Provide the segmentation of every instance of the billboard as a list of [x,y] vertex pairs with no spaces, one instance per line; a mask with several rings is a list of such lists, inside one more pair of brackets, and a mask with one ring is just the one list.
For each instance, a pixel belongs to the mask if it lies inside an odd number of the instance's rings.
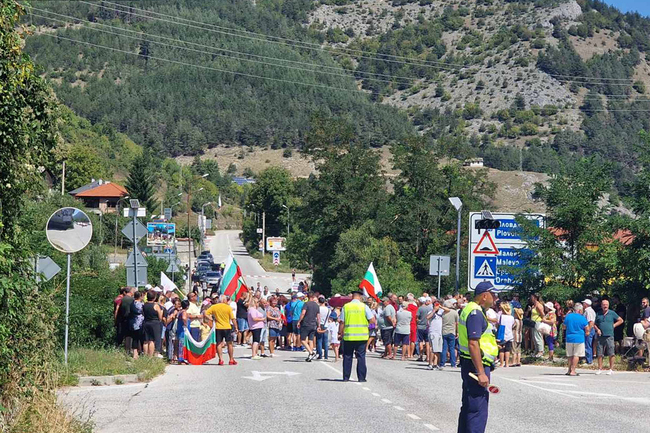
[[147,246],[160,246],[166,248],[173,248],[175,244],[175,223],[157,222],[147,222]]
[[266,240],[266,250],[269,251],[286,251],[286,247],[285,246],[286,242],[286,238],[282,237],[267,237]]

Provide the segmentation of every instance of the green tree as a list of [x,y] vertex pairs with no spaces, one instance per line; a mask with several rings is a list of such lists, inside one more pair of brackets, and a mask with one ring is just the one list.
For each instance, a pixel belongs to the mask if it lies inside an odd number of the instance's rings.
[[0,259],[0,359],[0,425],[11,430],[17,413],[31,411],[27,397],[48,386],[45,373],[50,371],[54,353],[55,338],[53,332],[57,318],[52,299],[54,288],[36,283],[31,265],[32,251],[24,233],[35,228],[20,225],[20,220],[26,205],[38,195],[45,194],[39,169],[46,168],[52,169],[52,156],[59,140],[57,127],[58,107],[53,94],[39,74],[28,56],[23,53],[25,32],[19,32],[19,19],[24,13],[23,6],[12,0],[0,0],[0,155]]
[[528,264],[516,272],[523,290],[538,290],[543,288],[548,297],[563,299],[584,294],[592,290],[601,290],[608,285],[609,281],[620,276],[616,258],[616,249],[612,247],[611,231],[607,219],[608,207],[603,205],[603,197],[612,187],[611,167],[591,158],[579,160],[564,173],[552,178],[547,186],[536,184],[535,195],[543,201],[547,207],[546,220],[547,228],[538,227],[520,217],[519,220],[523,228],[530,252],[521,254]]
[[90,183],[92,179],[110,179],[112,175],[108,167],[98,154],[97,150],[88,146],[75,144],[70,147],[67,152],[66,165],[66,189],[71,190]]
[[286,225],[286,210],[282,207],[289,205],[293,191],[293,184],[290,173],[285,169],[278,167],[269,167],[260,173],[248,196],[247,210],[256,213],[261,226],[262,213],[265,212],[266,230],[267,236],[276,236],[282,234]]
[[155,187],[156,183],[155,169],[152,164],[150,153],[146,151],[135,158],[131,166],[127,181],[125,185],[131,199],[139,199],[141,207],[145,207],[150,212],[154,212],[157,208],[158,201],[155,198],[156,191]]
[[373,227],[374,223],[369,221],[357,228],[352,228],[342,233],[336,247],[332,262],[332,266],[336,273],[336,277],[332,281],[332,291],[344,295],[357,288],[363,277],[369,264],[373,262],[375,268],[384,293],[392,292],[403,295],[410,292],[419,295],[422,291],[422,284],[415,279],[410,267],[401,257],[398,245],[388,237],[377,238]]

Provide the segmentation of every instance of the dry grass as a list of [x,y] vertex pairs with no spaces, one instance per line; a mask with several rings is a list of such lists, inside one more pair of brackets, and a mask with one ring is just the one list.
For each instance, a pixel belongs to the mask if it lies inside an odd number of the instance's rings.
[[59,381],[54,367],[45,365],[43,369],[43,377],[37,381],[44,386],[25,390],[21,393],[22,397],[2,402],[11,409],[3,408],[0,418],[0,431],[10,433],[89,433],[93,431],[93,424],[91,420],[92,413],[84,408],[74,410],[58,405],[55,391],[56,385]]

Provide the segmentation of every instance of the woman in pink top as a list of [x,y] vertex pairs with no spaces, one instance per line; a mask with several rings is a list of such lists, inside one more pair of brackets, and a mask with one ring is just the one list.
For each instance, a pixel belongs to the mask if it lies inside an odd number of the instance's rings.
[[260,342],[261,332],[264,327],[265,315],[258,310],[258,302],[257,298],[252,297],[249,303],[247,315],[249,329],[252,333],[253,337],[252,351],[252,355],[251,359],[257,360],[262,358],[257,353],[258,347]]

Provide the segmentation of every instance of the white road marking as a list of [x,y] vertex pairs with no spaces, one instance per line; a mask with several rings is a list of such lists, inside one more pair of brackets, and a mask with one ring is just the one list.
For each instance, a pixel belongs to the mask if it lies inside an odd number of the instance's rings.
[[256,371],[251,371],[252,376],[243,376],[243,378],[260,382],[271,378],[277,375],[295,376],[301,374],[301,373],[287,371],[283,372]]
[[531,387],[541,390],[546,391],[557,394],[572,398],[578,398],[578,397],[568,394],[564,392],[550,389],[541,387],[528,383],[527,382],[527,381],[511,379],[503,377],[503,379],[520,384]]
[[405,409],[399,406],[393,406],[393,408],[400,411],[404,411]]
[[383,398],[385,399],[380,400],[383,402],[387,404],[391,404],[392,402],[390,400]]
[[541,381],[525,380],[526,383],[544,384],[549,385],[554,385],[570,387],[577,387],[577,385],[575,384],[559,382],[560,381]]
[[372,393],[373,396],[380,397],[380,394],[376,393]]
[[435,426],[431,424],[424,424],[425,427],[433,431],[440,431],[438,430],[440,429]]
[[363,387],[364,390],[369,391],[370,391],[370,388],[366,387]]
[[338,369],[332,366],[328,363],[321,363],[321,365],[323,365],[329,368],[339,374],[342,375],[342,372]]
[[421,418],[418,416],[414,414],[408,414],[406,415],[412,419],[416,420],[420,420]]

